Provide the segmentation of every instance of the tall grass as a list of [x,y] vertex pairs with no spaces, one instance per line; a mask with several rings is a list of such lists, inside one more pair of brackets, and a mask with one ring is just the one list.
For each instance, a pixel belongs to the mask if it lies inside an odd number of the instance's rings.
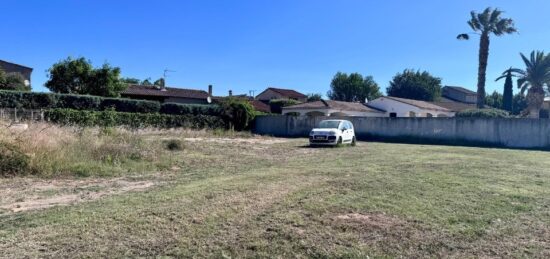
[[170,167],[169,151],[160,143],[156,141],[148,140],[142,132],[135,132],[117,128],[88,128],[62,127],[46,124],[34,124],[24,131],[14,130],[4,126],[0,128],[0,143],[6,143],[17,147],[29,157],[29,168],[26,173],[49,177],[62,175],[91,176],[100,176],[117,175],[123,173],[138,173],[155,170],[162,170]]

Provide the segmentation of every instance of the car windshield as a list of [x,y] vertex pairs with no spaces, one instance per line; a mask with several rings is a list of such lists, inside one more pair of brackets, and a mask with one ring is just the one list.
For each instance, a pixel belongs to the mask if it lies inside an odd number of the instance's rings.
[[339,127],[340,121],[321,121],[319,125],[319,128],[326,129],[334,129]]

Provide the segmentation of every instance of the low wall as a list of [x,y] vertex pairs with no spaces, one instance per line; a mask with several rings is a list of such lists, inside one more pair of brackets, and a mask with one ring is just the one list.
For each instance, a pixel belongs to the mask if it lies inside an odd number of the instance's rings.
[[[433,143],[480,146],[494,146],[514,148],[545,149],[550,149],[550,120],[544,119],[496,119],[474,118],[393,118],[347,117],[354,125],[356,133],[358,139],[419,143]],[[256,118],[254,133],[284,137],[307,137],[311,129],[319,124],[322,119],[336,119],[332,117],[260,116]]]

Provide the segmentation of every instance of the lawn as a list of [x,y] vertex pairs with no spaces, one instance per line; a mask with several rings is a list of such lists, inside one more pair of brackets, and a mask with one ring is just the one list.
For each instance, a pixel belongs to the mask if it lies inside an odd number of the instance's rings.
[[[0,252],[3,257],[143,257],[162,256],[187,257],[512,257],[550,257],[550,160],[547,152],[463,147],[412,145],[359,142],[356,148],[307,148],[305,139],[280,139],[248,136],[236,138],[211,135],[189,138],[179,135],[184,149],[171,151],[170,162],[161,169],[148,171],[153,167],[136,166],[132,168],[146,168],[138,173],[83,177],[59,176],[55,178],[25,177],[0,179],[0,186],[9,196],[0,202],[22,204],[39,196],[73,195],[69,205],[34,207],[20,211],[5,209],[0,213]],[[142,136],[145,142],[157,143],[168,133],[151,133]]]

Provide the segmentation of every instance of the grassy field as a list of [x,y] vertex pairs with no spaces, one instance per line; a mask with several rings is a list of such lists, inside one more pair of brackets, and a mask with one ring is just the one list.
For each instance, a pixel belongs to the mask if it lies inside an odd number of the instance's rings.
[[[359,142],[355,148],[307,148],[305,139],[280,139],[188,133],[149,132],[136,136],[143,147],[153,146],[174,135],[184,144],[181,150],[163,151],[160,158],[129,162],[133,172],[79,177],[62,174],[53,178],[33,177],[1,178],[0,219],[0,253],[2,257],[134,257],[138,256],[211,257],[532,257],[550,257],[550,160],[547,152],[460,147],[412,145]],[[38,199],[52,199],[49,204],[34,207],[27,204]],[[56,197],[73,197],[64,206]],[[98,161],[98,168],[105,169],[105,161]],[[144,166],[154,162],[163,166]]]

